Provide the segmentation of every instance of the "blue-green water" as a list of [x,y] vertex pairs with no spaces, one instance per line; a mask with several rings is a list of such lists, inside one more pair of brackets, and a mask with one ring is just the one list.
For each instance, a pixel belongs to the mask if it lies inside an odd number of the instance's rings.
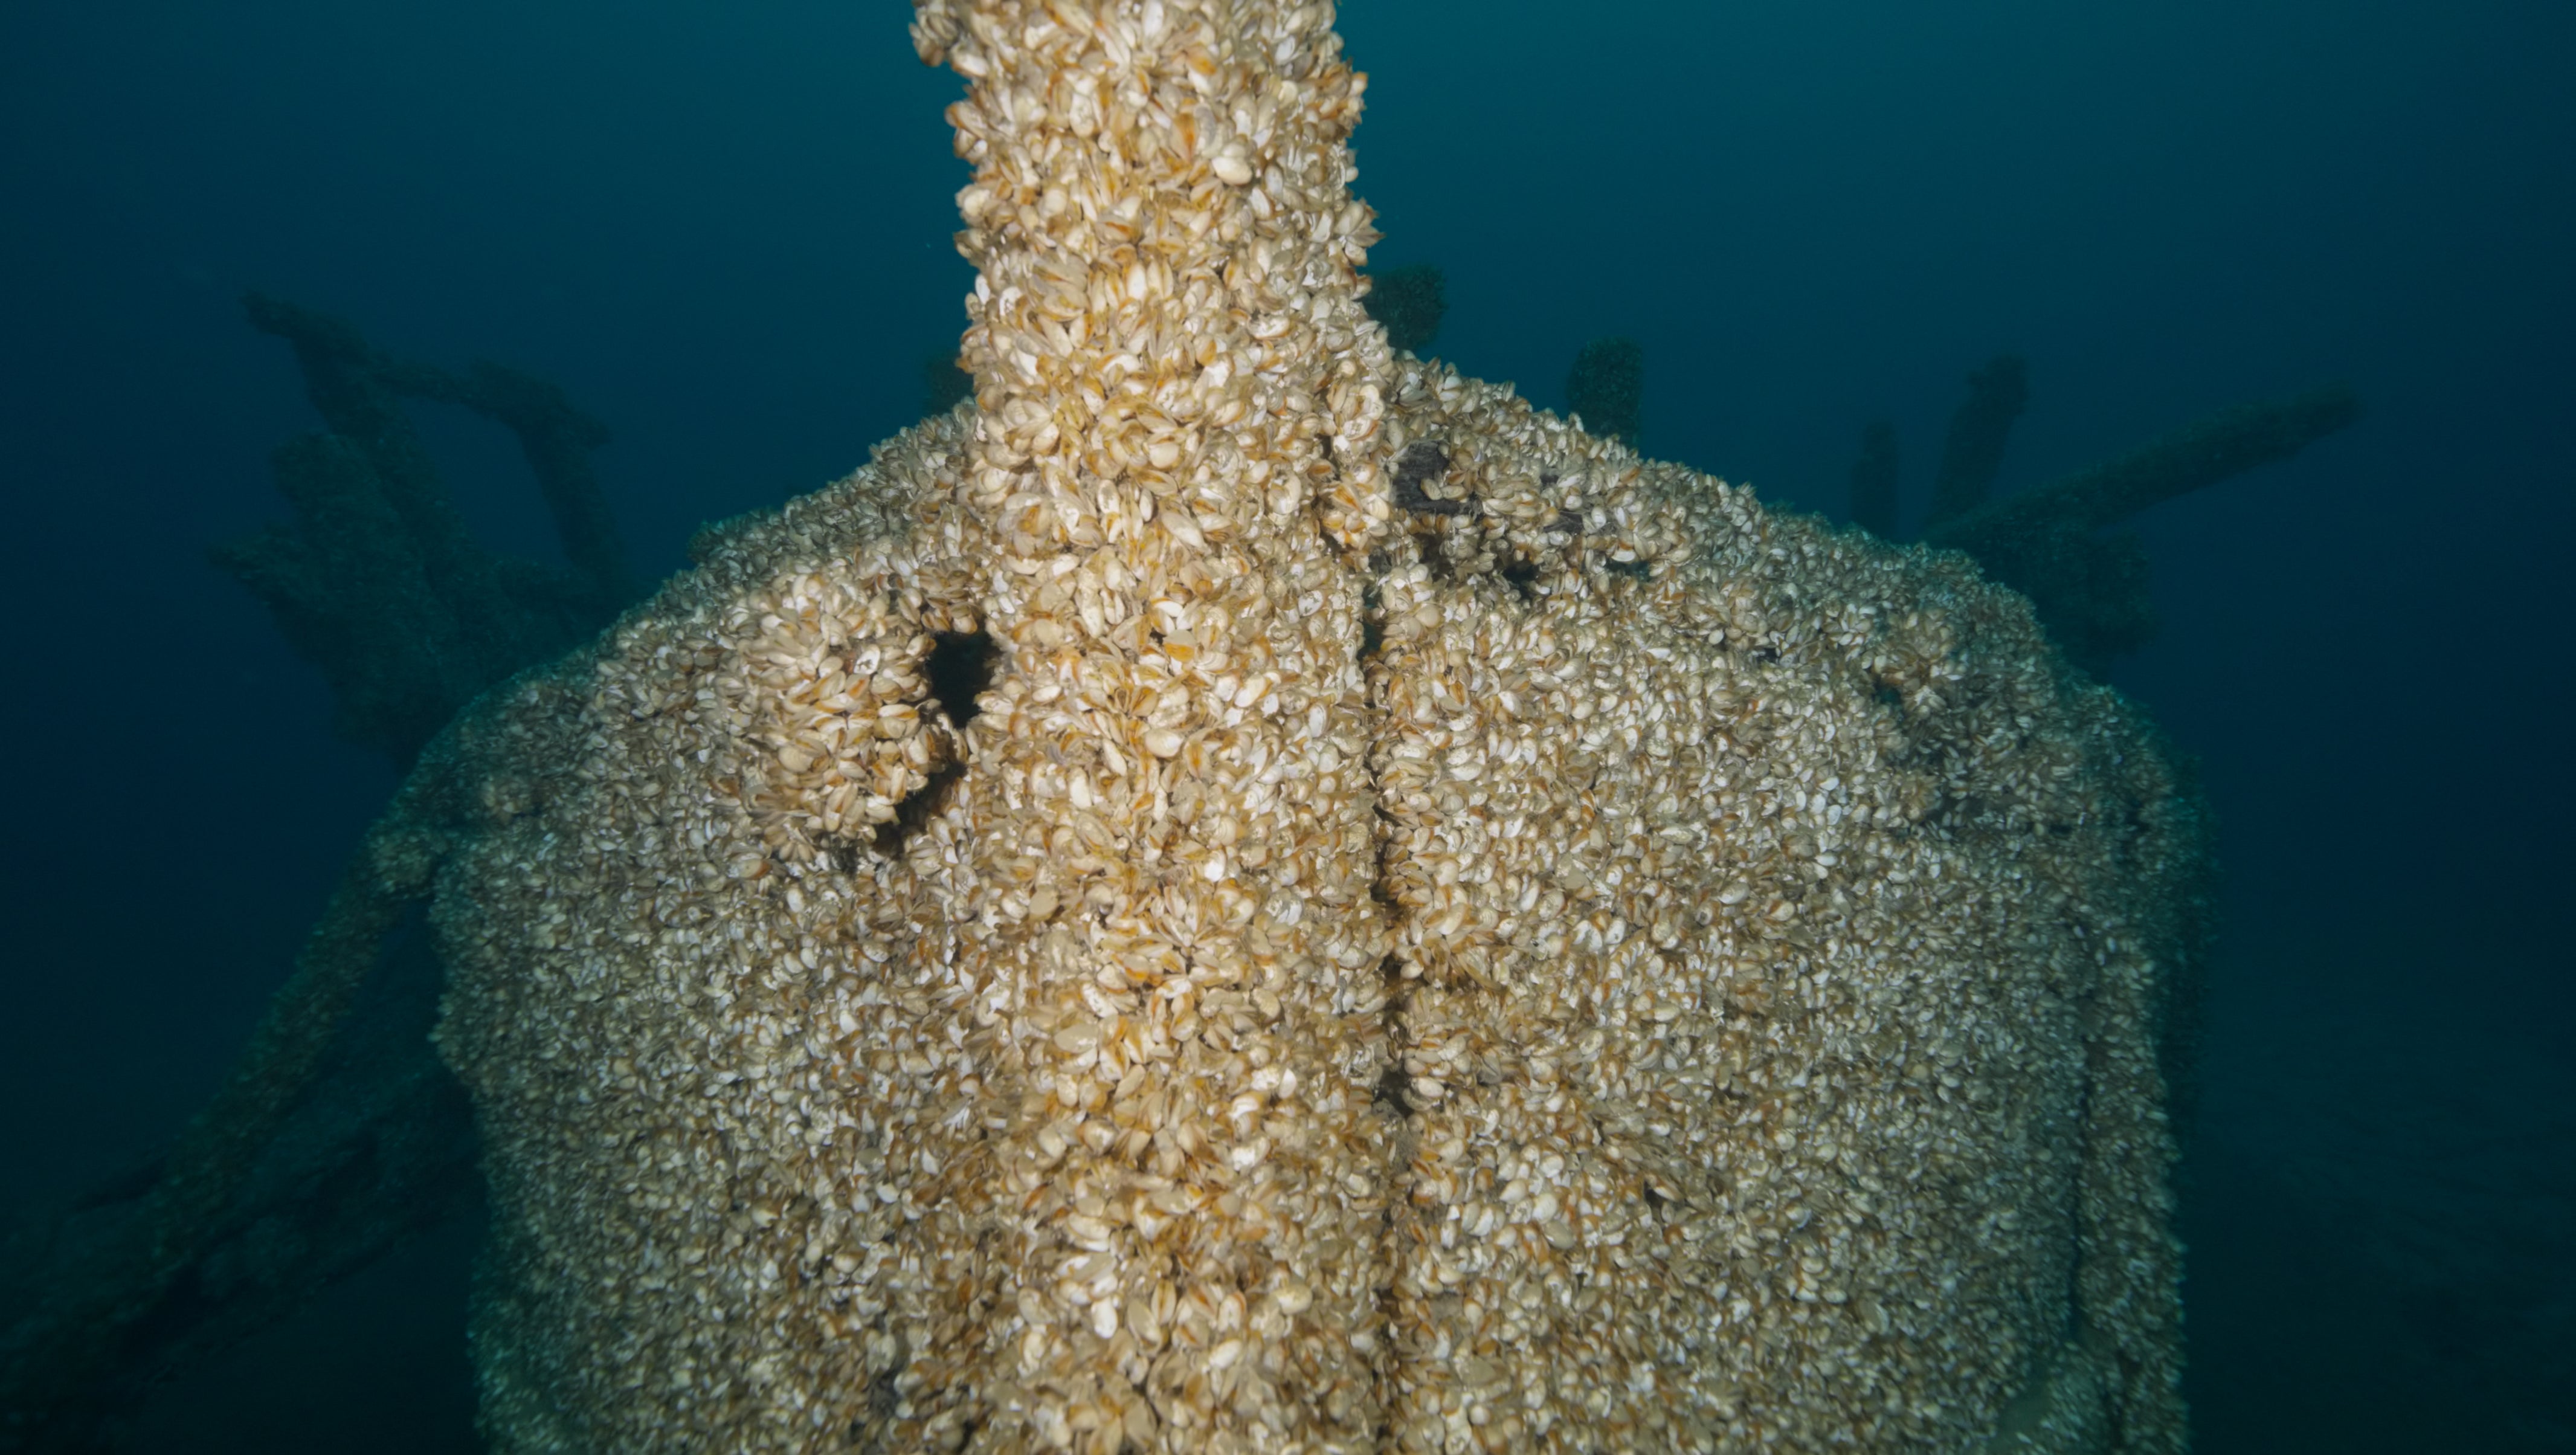
[[[2193,0],[2160,6],[1360,2],[1341,26],[1372,87],[1356,147],[1388,263],[1437,262],[1451,303],[1435,352],[1552,406],[1584,341],[1617,332],[1645,347],[1644,449],[1836,513],[1864,424],[1892,421],[1917,512],[1966,373],[2002,348],[2028,357],[2032,389],[1999,488],[2045,482],[2222,406],[2343,378],[2364,396],[2364,421],[2294,460],[2147,516],[2163,634],[2113,672],[2201,761],[2222,828],[2226,922],[2186,1204],[2198,1449],[2576,1449],[2576,1256],[2576,1109],[2565,1037],[2576,995],[2558,907],[2571,864],[2565,561],[2576,499],[2576,9],[2528,0]],[[948,243],[962,170],[939,114],[958,82],[912,58],[899,5],[135,3],[0,11],[0,476],[10,512],[5,730],[12,813],[0,914],[0,1202],[59,1198],[131,1162],[201,1102],[240,1043],[392,776],[380,759],[333,740],[322,685],[204,549],[279,516],[268,451],[314,424],[286,349],[243,326],[237,294],[257,286],[348,316],[402,354],[454,364],[487,355],[554,377],[618,436],[598,463],[640,565],[672,570],[694,525],[812,488],[918,413],[922,359],[954,344],[969,274]],[[161,1397],[136,1449],[467,1449],[461,1235],[451,1232]],[[478,421],[421,411],[432,447],[476,528],[503,550],[552,549],[509,440]]]

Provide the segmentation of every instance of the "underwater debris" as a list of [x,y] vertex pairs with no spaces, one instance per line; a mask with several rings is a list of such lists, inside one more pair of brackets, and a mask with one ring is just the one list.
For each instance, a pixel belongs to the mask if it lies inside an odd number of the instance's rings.
[[2005,352],[1968,376],[1969,395],[1952,414],[1927,516],[1926,530],[1973,510],[1983,503],[2000,468],[2010,431],[2027,404],[2027,365],[2021,356]]
[[[631,598],[632,587],[616,528],[587,456],[609,436],[548,382],[483,361],[462,375],[384,355],[341,319],[253,292],[244,299],[251,325],[292,345],[312,401],[329,428],[281,446],[272,461],[277,484],[294,509],[294,519],[212,552],[213,559],[265,602],[296,652],[322,669],[333,691],[340,735],[408,764],[466,701],[513,672],[559,653],[598,630]],[[406,398],[458,403],[513,430],[546,500],[570,569],[492,554],[467,532],[402,404]]]
[[1926,543],[1967,551],[1997,580],[2028,596],[2051,636],[2077,665],[2098,677],[2115,657],[2142,647],[2156,633],[2143,544],[2133,532],[2100,535],[2101,530],[2153,505],[2290,457],[2359,418],[2359,400],[2348,387],[2328,386],[2285,399],[2238,405],[2161,436],[2130,454],[1926,527]]
[[418,937],[388,956],[386,943],[425,894],[430,858],[402,852],[386,834],[397,814],[358,853],[228,1079],[165,1155],[0,1249],[0,1452],[92,1452],[175,1366],[232,1344],[296,1312],[313,1294],[470,1200],[475,1181],[473,1130],[459,1088],[429,1055],[425,1032],[438,988],[438,964]]
[[[172,1370],[291,1316],[315,1293],[473,1200],[477,1143],[463,1094],[427,1041],[443,971],[425,935],[400,933],[428,892],[400,802],[356,857],[226,1083],[165,1154],[12,1240],[0,1272],[0,1451],[90,1450]],[[460,375],[380,354],[347,322],[254,293],[245,302],[253,325],[294,345],[310,396],[332,429],[282,446],[274,466],[296,520],[213,554],[269,605],[283,633],[330,681],[342,733],[407,767],[474,694],[597,630],[633,592],[614,521],[587,457],[608,435],[549,382],[484,361]],[[464,531],[400,402],[408,397],[459,404],[514,431],[544,495],[571,570],[491,555]]]
[[[2345,385],[2326,386],[2284,399],[2238,405],[2161,436],[2128,455],[1999,500],[1988,498],[2009,432],[2027,401],[2027,368],[2020,356],[2006,354],[1970,375],[1970,394],[1954,414],[1922,539],[1928,544],[1965,551],[1994,579],[2027,596],[2051,638],[2076,666],[2099,678],[2114,660],[2145,645],[2157,631],[2143,541],[2133,532],[2102,532],[2144,509],[2296,454],[2359,418],[2359,401]],[[1851,476],[1849,513],[1853,522],[1884,540],[1897,540],[1896,442],[1891,425],[1869,426]]]

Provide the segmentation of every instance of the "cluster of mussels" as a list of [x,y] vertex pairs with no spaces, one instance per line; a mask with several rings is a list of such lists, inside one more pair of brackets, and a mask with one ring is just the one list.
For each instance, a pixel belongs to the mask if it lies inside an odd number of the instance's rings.
[[449,798],[436,919],[453,980],[441,1041],[482,1116],[497,1213],[475,1331],[489,1429],[506,1450],[1387,1450],[2178,1449],[2176,1256],[2167,1230],[2157,1017],[2198,843],[2190,804],[2130,709],[2057,665],[2020,602],[1950,557],[1764,513],[1747,494],[1592,437],[1494,388],[1391,353],[1359,304],[1369,213],[1348,194],[1359,90],[1321,6],[927,0],[915,40],[958,71],[975,401],[900,436],[840,484],[701,542],[700,564],[596,647],[482,705],[433,751],[412,792]]

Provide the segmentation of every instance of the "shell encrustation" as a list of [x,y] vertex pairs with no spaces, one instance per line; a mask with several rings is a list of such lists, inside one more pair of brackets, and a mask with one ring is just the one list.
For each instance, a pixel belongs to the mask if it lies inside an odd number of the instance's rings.
[[848,480],[701,540],[698,565],[588,651],[489,698],[432,752],[410,791],[450,806],[435,924],[452,973],[441,1043],[482,1117],[495,1220],[473,1331],[488,1432],[509,1451],[2179,1449],[2177,1254],[2169,1232],[2159,1022],[2201,873],[2197,810],[2134,710],[2056,663],[2022,603],[1954,555],[1898,550],[1791,516],[1388,348],[1360,304],[1370,214],[1348,191],[1360,91],[1321,5],[928,0],[914,39],[969,80],[957,107],[976,399],[891,441]]

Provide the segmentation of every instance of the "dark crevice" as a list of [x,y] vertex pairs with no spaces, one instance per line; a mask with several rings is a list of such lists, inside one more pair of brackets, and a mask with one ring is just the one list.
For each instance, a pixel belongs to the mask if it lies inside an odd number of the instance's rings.
[[1000,653],[989,635],[981,631],[972,633],[940,632],[935,635],[935,645],[922,667],[930,685],[932,697],[953,728],[961,730],[979,713],[978,697],[991,686]]
[[1522,601],[1528,602],[1536,600],[1535,586],[1541,574],[1537,561],[1526,558],[1518,558],[1503,564],[1499,573],[1505,581],[1511,585]]
[[[990,635],[979,632],[936,632],[933,648],[921,665],[931,693],[921,707],[937,713],[958,736],[945,748],[951,756],[964,753],[963,729],[980,713],[978,697],[992,685],[1000,654]],[[900,859],[910,840],[948,806],[966,769],[961,757],[954,757],[932,770],[923,784],[896,804],[896,817],[875,827],[871,841],[876,852],[890,859]],[[857,869],[857,853],[849,847],[827,847],[826,854],[845,873]]]
[[1402,908],[1393,888],[1392,860],[1394,854],[1393,835],[1397,826],[1393,818],[1381,807],[1375,810],[1379,821],[1375,846],[1375,868],[1369,891],[1373,900],[1396,916],[1401,916]]
[[1430,498],[1422,487],[1446,474],[1451,459],[1444,446],[1426,441],[1409,446],[1399,458],[1393,485],[1393,501],[1400,509],[1419,514],[1456,516],[1475,513],[1476,503],[1472,500],[1443,500]]
[[1604,569],[1611,574],[1631,579],[1646,580],[1651,574],[1651,566],[1643,560],[1627,561],[1609,560],[1604,562]]
[[1409,1081],[1401,1065],[1390,1062],[1379,1078],[1372,1094],[1372,1103],[1390,1108],[1399,1117],[1409,1118],[1416,1109],[1410,1095]]
[[893,1418],[901,1401],[896,1382],[897,1368],[889,1367],[876,1375],[870,1382],[868,1388],[868,1401],[871,1417],[881,1424]]
[[878,825],[873,834],[874,848],[889,859],[900,859],[906,845],[932,819],[945,809],[965,771],[963,762],[952,762],[932,772],[922,787],[909,794],[897,804],[897,816],[892,820]]
[[[1382,1024],[1384,1064],[1370,1089],[1370,1112],[1390,1118],[1387,1150],[1388,1195],[1379,1213],[1378,1241],[1383,1263],[1391,1266],[1397,1256],[1399,1220],[1407,1203],[1417,1136],[1416,1113],[1422,1109],[1413,1095],[1404,1059],[1409,1038],[1404,1016],[1410,988],[1401,956],[1388,952],[1379,961],[1383,997]],[[1375,762],[1367,773],[1373,798],[1373,867],[1368,892],[1392,932],[1409,917],[1399,894],[1398,871],[1406,827],[1388,807]],[[1367,560],[1370,581],[1364,586],[1360,659],[1363,669],[1384,651],[1385,609],[1377,581],[1395,566],[1392,553],[1380,550]],[[1401,1359],[1408,1345],[1402,1333],[1402,1302],[1393,1278],[1376,1284],[1374,1332],[1389,1340],[1389,1354]],[[1398,466],[1397,501],[1420,494],[1420,469],[1445,470],[1448,456],[1437,446],[1414,446]],[[1451,574],[1437,535],[1415,536],[1422,558],[1442,580]],[[1379,671],[1365,672],[1372,716],[1384,724],[1388,677]],[[1380,1421],[1375,1446],[1393,1448],[1393,1424]]]
[[1455,567],[1448,555],[1444,539],[1438,533],[1425,533],[1414,537],[1419,549],[1421,558],[1432,579],[1445,584],[1454,581],[1456,574]]

